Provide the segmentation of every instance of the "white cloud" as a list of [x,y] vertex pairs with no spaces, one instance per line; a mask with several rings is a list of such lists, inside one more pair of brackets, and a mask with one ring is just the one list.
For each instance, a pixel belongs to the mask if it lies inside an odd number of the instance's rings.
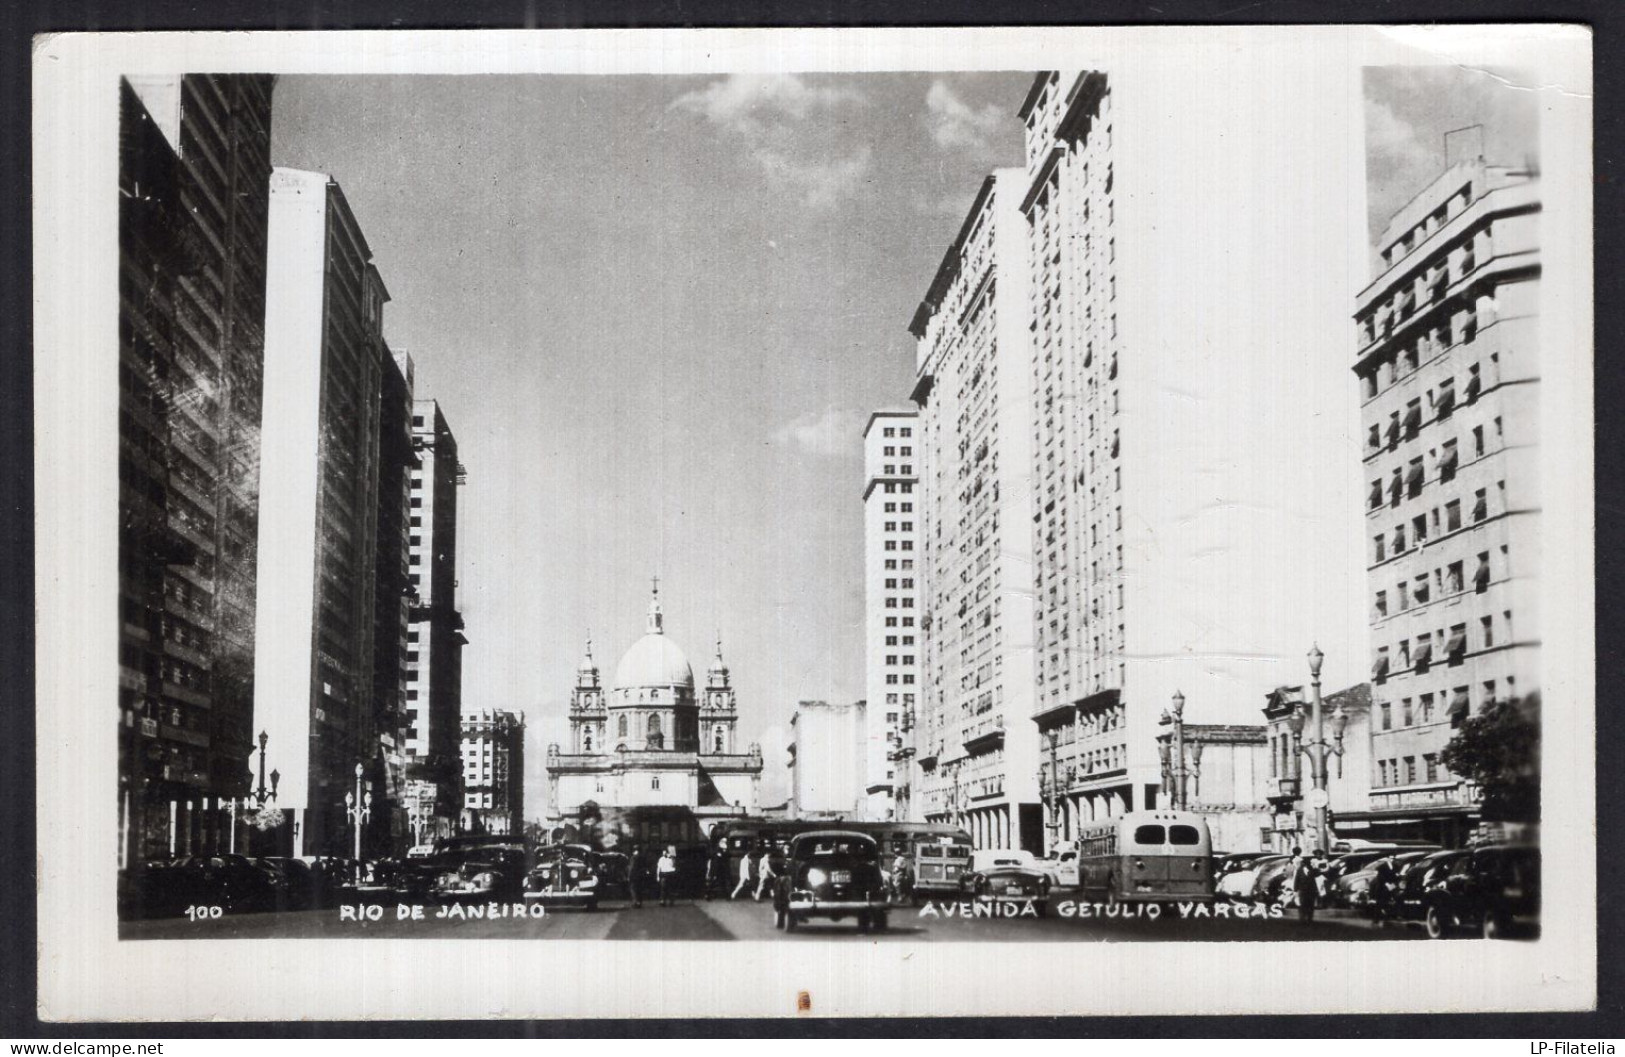
[[978,111],[969,106],[942,80],[933,81],[926,97],[926,122],[934,141],[943,148],[967,148],[979,153],[990,153],[994,148],[993,139],[1008,120],[1006,113],[991,102]]
[[774,183],[792,188],[809,208],[830,209],[859,188],[872,166],[872,150],[866,145],[843,155],[821,147],[830,137],[811,138],[803,123],[821,114],[868,104],[867,97],[852,87],[811,84],[795,74],[774,75],[731,75],[674,99],[672,108],[696,114],[745,141],[750,158]]
[[867,101],[860,91],[847,87],[812,85],[795,74],[763,75],[736,74],[711,83],[704,88],[679,96],[671,106],[703,115],[715,124],[749,136],[769,127],[768,119],[775,116],[800,121],[817,111],[847,105],[862,105]]
[[865,415],[853,410],[831,407],[822,412],[810,412],[799,416],[773,434],[773,441],[778,445],[794,447],[811,454],[823,456],[836,456],[858,454],[863,427],[867,419]]
[[858,189],[871,169],[872,150],[865,144],[850,157],[834,159],[799,159],[772,148],[760,148],[753,152],[754,159],[770,177],[798,188],[806,204],[815,208],[830,208]]

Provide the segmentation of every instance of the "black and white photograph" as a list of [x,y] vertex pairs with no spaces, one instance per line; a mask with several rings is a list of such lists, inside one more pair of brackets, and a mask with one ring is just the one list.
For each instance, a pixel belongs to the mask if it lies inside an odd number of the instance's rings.
[[[41,1018],[835,1015],[1580,1009],[1595,1002],[1589,35],[1556,25],[1044,30],[64,35],[37,50],[37,104],[64,119],[36,125],[39,411],[40,565],[66,587],[40,602]],[[323,985],[365,965],[377,988]]]

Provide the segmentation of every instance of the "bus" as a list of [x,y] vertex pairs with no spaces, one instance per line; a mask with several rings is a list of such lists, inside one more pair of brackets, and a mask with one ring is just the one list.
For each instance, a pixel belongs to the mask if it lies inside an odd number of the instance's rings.
[[917,848],[923,845],[970,845],[971,839],[965,830],[950,825],[919,822],[863,821],[835,819],[770,819],[748,817],[720,820],[712,826],[709,836],[713,857],[720,859],[724,868],[713,875],[713,886],[722,878],[731,886],[738,877],[739,859],[759,847],[782,853],[796,834],[817,830],[841,830],[863,833],[874,838],[880,846],[882,868],[889,874],[893,860],[900,855],[912,863],[917,862]]
[[1214,897],[1211,838],[1208,825],[1202,815],[1184,811],[1163,810],[1130,812],[1118,817],[1082,825],[1078,834],[1078,885],[1084,897],[1109,902],[1211,901]]

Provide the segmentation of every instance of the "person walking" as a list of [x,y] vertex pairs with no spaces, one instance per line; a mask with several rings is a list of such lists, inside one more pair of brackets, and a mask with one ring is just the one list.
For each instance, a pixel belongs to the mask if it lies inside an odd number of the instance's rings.
[[634,908],[641,908],[647,868],[646,852],[640,843],[633,847],[629,863],[628,878]]
[[760,901],[764,890],[772,879],[777,876],[772,865],[772,848],[764,848],[758,863],[758,881],[754,897],[756,901]]
[[675,851],[674,847],[668,846],[658,860],[656,871],[656,876],[660,901],[661,906],[670,906],[675,905],[672,897],[672,886],[674,882],[676,870]]
[[741,892],[747,890],[752,879],[754,850],[747,850],[740,856],[738,882],[730,896],[730,900],[737,898]]
[[1300,855],[1296,861],[1296,866],[1290,879],[1297,901],[1299,920],[1305,923],[1312,923],[1318,896],[1318,888],[1317,879],[1319,871],[1316,861]]

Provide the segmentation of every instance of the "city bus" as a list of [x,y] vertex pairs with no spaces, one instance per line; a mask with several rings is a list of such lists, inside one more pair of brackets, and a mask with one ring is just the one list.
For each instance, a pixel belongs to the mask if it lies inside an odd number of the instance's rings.
[[725,868],[714,877],[727,879],[730,886],[737,879],[740,857],[760,847],[782,852],[796,834],[817,830],[843,830],[863,833],[875,838],[880,848],[882,868],[888,872],[895,857],[901,855],[912,863],[917,862],[917,848],[923,845],[970,846],[969,832],[957,827],[938,823],[846,820],[838,819],[770,819],[748,817],[722,820],[712,825],[709,838],[713,856],[719,856]]
[[1211,901],[1214,897],[1211,838],[1208,826],[1202,815],[1185,811],[1162,810],[1130,812],[1118,817],[1082,825],[1077,833],[1079,888],[1086,898],[1107,902]]

